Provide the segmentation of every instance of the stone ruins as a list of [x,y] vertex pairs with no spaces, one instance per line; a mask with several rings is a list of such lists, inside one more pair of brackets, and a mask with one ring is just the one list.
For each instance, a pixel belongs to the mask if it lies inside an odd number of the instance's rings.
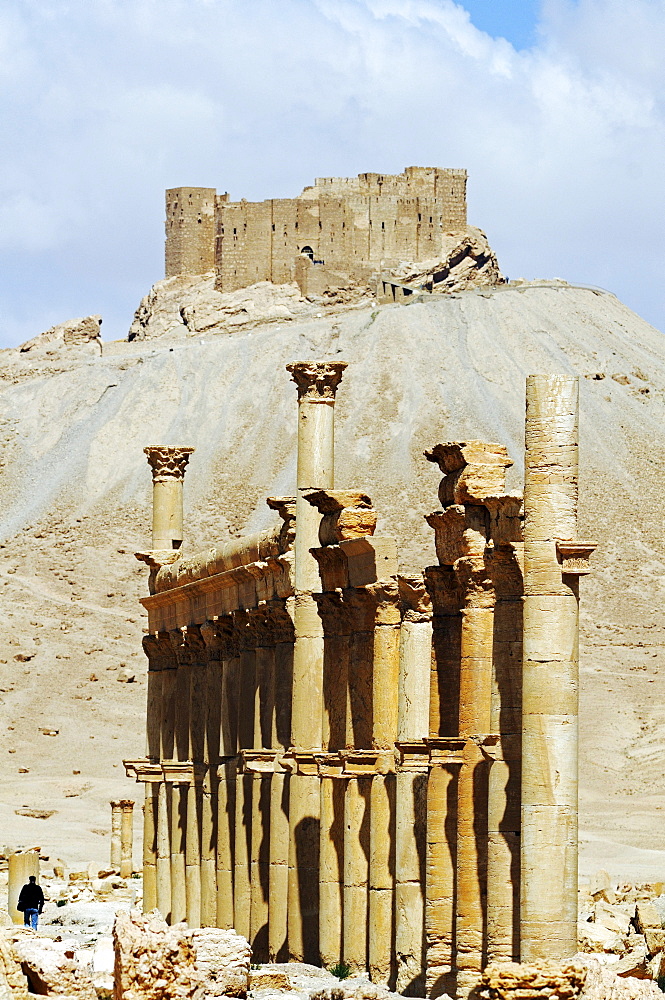
[[354,178],[319,178],[296,198],[230,202],[229,196],[208,188],[175,188],[166,191],[166,277],[201,275],[214,270],[216,291],[230,292],[265,280],[280,285],[296,281],[303,295],[322,294],[326,289],[364,283],[380,270],[398,266],[401,262],[442,259],[445,236],[467,230],[466,170],[408,167],[401,175],[361,174]]
[[157,907],[170,924],[233,929],[251,943],[253,962],[296,960],[331,967],[341,962],[408,996],[475,996],[486,968],[498,962],[562,963],[577,952],[578,587],[595,544],[577,540],[578,385],[575,377],[535,375],[527,378],[525,497],[504,489],[510,459],[503,445],[476,441],[437,443],[424,457],[441,469],[440,509],[425,515],[434,535],[438,563],[407,579],[398,573],[398,541],[376,532],[377,514],[363,489],[334,487],[334,408],[345,363],[307,362],[288,365],[298,393],[297,485],[293,496],[267,498],[280,519],[272,529],[190,555],[183,552],[183,481],[192,448],[146,447],[154,483],[152,550],[136,554],[151,568],[144,649],[149,663],[146,758],[124,762],[128,773],[145,784],[143,867],[145,912]]

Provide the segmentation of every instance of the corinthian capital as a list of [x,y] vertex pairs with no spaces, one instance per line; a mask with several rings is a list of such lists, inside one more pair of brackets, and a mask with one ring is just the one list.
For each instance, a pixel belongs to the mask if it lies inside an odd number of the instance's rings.
[[190,456],[195,449],[190,447],[173,447],[151,446],[143,448],[152,471],[153,482],[174,478],[180,480],[184,479],[185,472]]
[[292,380],[297,384],[299,400],[304,398],[310,401],[335,400],[336,392],[344,371],[347,366],[347,362],[302,362],[286,365],[287,370],[291,372]]

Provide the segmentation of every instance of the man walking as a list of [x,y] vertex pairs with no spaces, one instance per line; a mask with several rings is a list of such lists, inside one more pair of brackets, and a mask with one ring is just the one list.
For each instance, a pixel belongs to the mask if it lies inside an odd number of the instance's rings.
[[17,909],[23,912],[24,916],[24,925],[36,930],[38,925],[38,916],[42,913],[44,902],[44,896],[41,887],[37,884],[35,875],[31,875],[28,882],[21,889],[17,905]]

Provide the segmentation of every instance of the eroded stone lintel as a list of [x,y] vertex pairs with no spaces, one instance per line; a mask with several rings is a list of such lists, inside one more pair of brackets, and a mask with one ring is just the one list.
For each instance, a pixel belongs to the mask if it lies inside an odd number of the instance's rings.
[[560,539],[555,539],[557,558],[561,566],[562,575],[587,575],[593,571],[589,561],[590,557],[597,547],[598,543],[594,541],[576,541]]
[[167,783],[181,785],[197,785],[202,784],[204,779],[208,772],[208,765],[202,763],[189,761],[165,760],[161,762],[164,779]]
[[160,763],[151,761],[146,758],[133,760],[123,760],[123,765],[125,769],[127,777],[134,778],[137,782],[154,783],[161,783],[164,779],[164,775],[162,767]]

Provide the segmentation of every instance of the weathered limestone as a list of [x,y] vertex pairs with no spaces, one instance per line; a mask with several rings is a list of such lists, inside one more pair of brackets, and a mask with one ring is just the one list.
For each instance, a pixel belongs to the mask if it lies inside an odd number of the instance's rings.
[[587,970],[581,965],[574,963],[558,963],[550,961],[542,961],[535,964],[522,964],[514,962],[506,962],[491,964],[484,970],[482,977],[483,986],[482,995],[490,1000],[548,1000],[553,997],[557,1000],[572,1000],[581,993],[587,979]]
[[577,890],[578,674],[578,567],[567,573],[557,542],[576,542],[577,530],[578,464],[578,381],[575,377],[535,375],[527,379],[524,552],[525,571],[522,736],[521,872],[520,951],[522,962],[570,958],[577,950]]
[[39,881],[39,853],[35,851],[21,851],[11,853],[8,858],[8,911],[13,923],[23,924],[23,913],[17,910],[16,906],[22,886],[28,882],[29,876],[34,875]]
[[152,544],[153,550],[176,550],[181,547],[183,539],[183,485],[185,470],[194,448],[151,446],[144,449],[152,470],[153,482],[153,511]]
[[231,930],[207,928],[190,930],[182,924],[169,928],[157,913],[141,915],[136,911],[126,913],[121,911],[117,915],[113,931],[115,954],[115,1000],[156,1000],[166,996],[179,1000],[201,1000],[205,997],[245,997],[248,989],[251,950],[246,940]]
[[14,940],[13,951],[19,961],[28,981],[29,995],[62,996],[70,997],[74,1000],[96,1000],[97,996],[93,982],[87,969],[81,967],[64,945],[36,935],[25,935]]
[[12,947],[10,938],[6,930],[0,928],[0,1000],[29,1000],[29,996],[27,980],[22,971],[21,966]]

